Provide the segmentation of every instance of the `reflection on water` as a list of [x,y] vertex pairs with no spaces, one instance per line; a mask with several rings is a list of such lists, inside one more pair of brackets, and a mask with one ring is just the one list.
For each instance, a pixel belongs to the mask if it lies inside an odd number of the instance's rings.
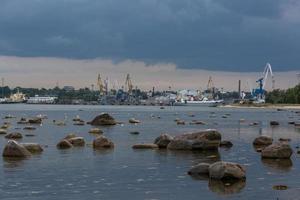
[[3,157],[3,162],[4,160],[3,164],[4,168],[17,168],[22,166],[23,164],[24,166],[24,161],[29,158],[23,157],[25,158],[15,158],[7,157]]
[[239,180],[225,180],[227,181],[222,180],[218,180],[210,179],[208,185],[210,190],[215,193],[222,195],[227,195],[241,192],[246,185],[246,181],[245,179]]
[[291,159],[268,159],[264,158],[266,159],[261,159],[262,162],[264,166],[277,170],[284,171],[290,171],[292,169],[293,165],[293,163]]

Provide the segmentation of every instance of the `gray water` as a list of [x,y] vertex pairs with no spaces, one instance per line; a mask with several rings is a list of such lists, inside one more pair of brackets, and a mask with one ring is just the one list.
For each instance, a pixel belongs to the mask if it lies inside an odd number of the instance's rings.
[[[166,107],[162,111],[159,107],[129,106],[71,106],[49,105],[0,105],[1,123],[8,120],[13,124],[9,131],[19,131],[24,134],[33,133],[36,137],[25,137],[19,142],[36,142],[45,146],[43,153],[24,160],[14,160],[0,159],[0,199],[31,199],[70,199],[75,200],[90,199],[190,199],[300,199],[300,166],[296,146],[300,145],[300,130],[286,122],[293,120],[299,120],[300,116],[290,111],[277,111],[273,109],[248,109],[177,107]],[[221,132],[223,139],[232,141],[234,145],[231,149],[220,149],[219,153],[203,152],[176,152],[164,150],[132,150],[131,145],[138,143],[150,143],[163,132],[173,135],[200,130],[214,128]],[[221,182],[200,178],[190,177],[187,173],[190,167],[200,162],[213,162],[217,160],[237,162],[246,166],[247,170],[247,177],[246,182],[238,182],[230,186],[226,186]],[[101,112],[107,112],[125,124],[108,127],[101,127],[105,136],[111,139],[115,144],[115,148],[111,150],[102,150],[94,151],[89,144],[96,137],[88,133],[91,125],[79,126],[74,126],[72,120],[76,115],[88,122]],[[252,141],[259,135],[270,135],[276,140],[281,137],[293,139],[290,143],[295,151],[290,160],[261,160],[260,155],[252,148]],[[65,150],[57,150],[56,145],[63,137],[72,132],[84,138],[88,144],[84,147]],[[43,113],[49,117],[35,131],[13,130],[25,127],[15,123],[22,117],[32,117]],[[177,117],[189,122],[195,119],[205,121],[208,125],[177,125],[174,121]],[[53,119],[62,120],[67,117],[67,126],[57,127],[52,123]],[[289,189],[280,191],[273,190],[272,186],[277,184],[287,185]],[[129,124],[128,119],[133,117],[143,121],[137,125]],[[281,124],[277,127],[270,127],[269,120],[278,120]],[[7,141],[4,136],[0,136],[0,145],[2,150]],[[1,119],[8,114],[15,115],[17,119]],[[257,126],[248,126],[253,121],[261,123]],[[140,135],[131,135],[130,131],[139,131]],[[231,114],[226,118],[221,118],[224,113]],[[211,112],[215,112],[216,117],[212,119]],[[242,117],[246,122],[239,122]],[[189,117],[192,113],[196,117]]]

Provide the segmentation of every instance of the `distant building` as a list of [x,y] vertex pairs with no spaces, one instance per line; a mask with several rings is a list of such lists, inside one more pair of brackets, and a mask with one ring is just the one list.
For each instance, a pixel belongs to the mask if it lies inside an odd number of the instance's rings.
[[64,86],[63,89],[64,90],[68,92],[73,91],[76,89],[72,86]]

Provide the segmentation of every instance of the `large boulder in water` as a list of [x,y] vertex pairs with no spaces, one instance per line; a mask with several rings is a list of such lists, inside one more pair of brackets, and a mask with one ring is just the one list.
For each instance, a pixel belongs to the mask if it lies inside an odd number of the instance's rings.
[[285,143],[276,143],[271,145],[270,145],[263,149],[261,153],[261,157],[264,158],[282,159],[286,159],[290,158],[293,152],[293,151],[289,144]]
[[62,140],[57,144],[57,148],[60,149],[66,149],[74,147],[73,146],[68,140],[64,139]]
[[18,157],[18,158],[31,156],[31,154],[24,146],[13,140],[9,140],[6,145],[3,151],[3,157]]
[[161,135],[154,140],[154,144],[158,145],[159,148],[167,148],[168,144],[173,140],[173,137],[167,134],[163,134]]
[[217,150],[221,141],[221,134],[217,131],[213,129],[208,129],[206,130],[193,133],[185,134],[177,136],[168,144],[167,148],[171,150]]
[[116,125],[117,123],[113,117],[106,113],[105,113],[103,114],[102,114],[94,118],[90,123],[90,124],[94,126],[109,125]]
[[272,144],[273,143],[273,139],[271,137],[267,136],[260,136],[254,139],[256,140],[253,141],[253,145],[258,146],[267,146]]
[[246,171],[244,167],[239,164],[230,162],[219,161],[214,163],[209,166],[209,174],[210,178],[215,179],[220,179],[218,180],[225,179],[242,179],[246,178]]
[[103,136],[100,136],[96,138],[93,142],[93,148],[95,149],[108,148],[112,148],[114,147],[114,143],[110,140],[107,138]]
[[21,145],[23,145],[29,152],[34,153],[41,153],[43,150],[42,146],[40,144],[34,143],[21,143]]

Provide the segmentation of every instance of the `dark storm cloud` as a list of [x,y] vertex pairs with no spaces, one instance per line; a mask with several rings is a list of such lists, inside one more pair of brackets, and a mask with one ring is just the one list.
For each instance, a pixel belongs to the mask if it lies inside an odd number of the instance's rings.
[[93,58],[97,57],[111,59],[117,62],[126,59],[140,60],[149,63],[168,62],[177,64],[181,68],[198,68],[214,70],[235,71],[261,71],[266,62],[271,62],[276,70],[290,70],[299,69],[300,35],[300,25],[299,4],[293,0],[202,0],[100,0],[0,0],[0,55],[61,57],[74,58]]

